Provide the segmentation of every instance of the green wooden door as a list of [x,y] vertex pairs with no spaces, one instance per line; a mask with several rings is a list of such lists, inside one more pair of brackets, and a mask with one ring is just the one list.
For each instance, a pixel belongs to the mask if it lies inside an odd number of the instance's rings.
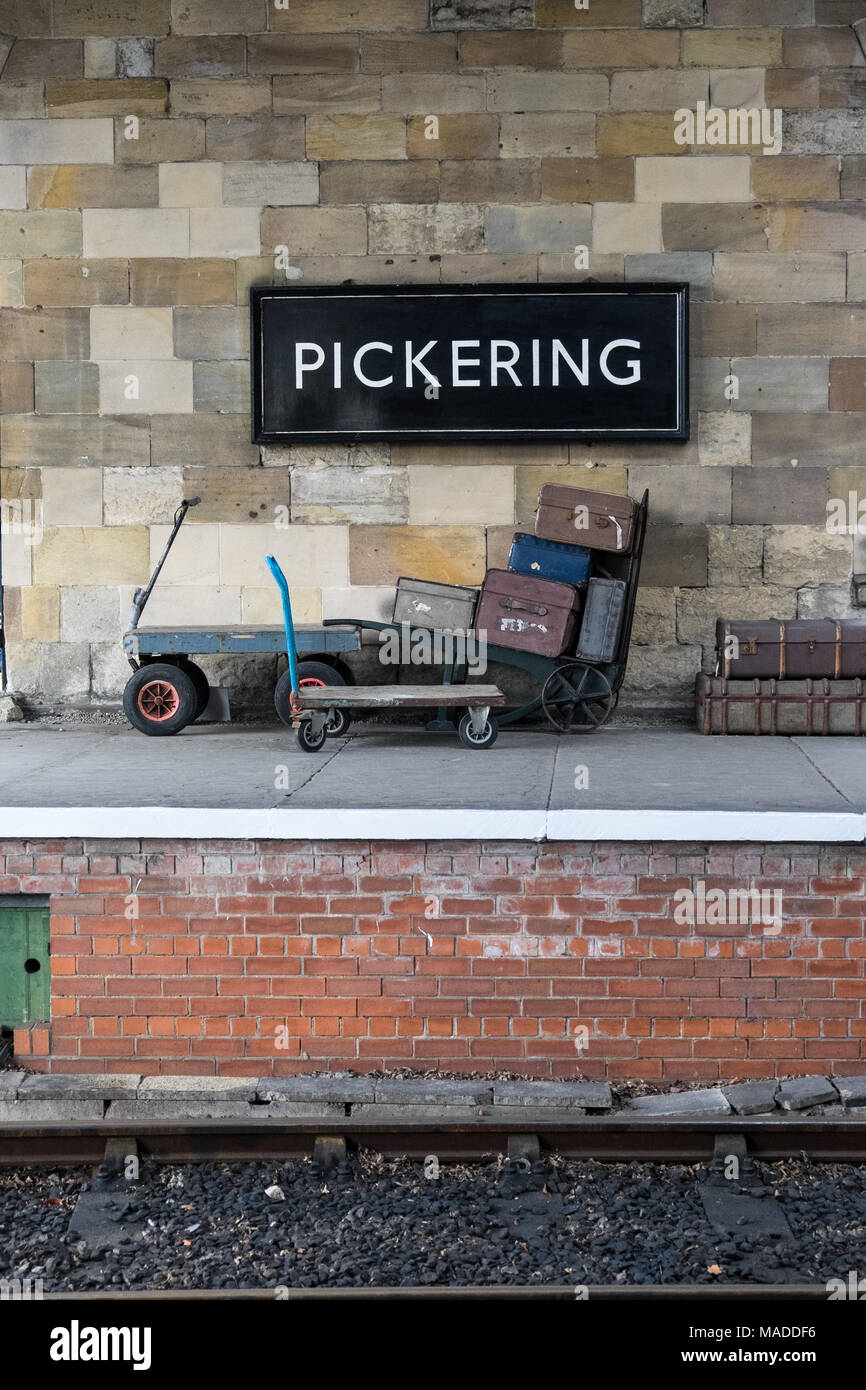
[[5,906],[0,903],[0,1026],[11,1028],[24,1023],[47,1021],[49,1017],[50,998],[49,927],[49,908],[42,906]]

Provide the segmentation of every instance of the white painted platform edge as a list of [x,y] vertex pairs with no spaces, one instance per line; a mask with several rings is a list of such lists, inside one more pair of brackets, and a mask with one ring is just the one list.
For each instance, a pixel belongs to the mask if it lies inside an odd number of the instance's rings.
[[90,839],[341,840],[406,841],[434,840],[579,841],[631,842],[641,841],[724,842],[861,843],[866,839],[866,815],[856,812],[721,811],[717,810],[639,809],[558,810],[393,808],[356,809],[141,807],[0,807],[0,839]]

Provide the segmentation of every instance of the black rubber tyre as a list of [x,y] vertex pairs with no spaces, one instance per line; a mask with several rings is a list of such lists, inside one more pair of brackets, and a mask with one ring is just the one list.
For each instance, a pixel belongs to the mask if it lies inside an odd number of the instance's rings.
[[197,707],[195,717],[196,721],[205,712],[210,698],[210,687],[207,676],[200,666],[193,662],[182,658],[177,664],[191,679],[195,688],[197,697]]
[[297,733],[298,741],[302,750],[309,752],[318,752],[324,747],[327,736],[326,728],[322,728],[319,733],[313,734],[310,720],[306,719],[300,723]]
[[467,712],[460,720],[458,728],[458,737],[463,746],[472,749],[490,748],[495,742],[498,734],[498,726],[494,717],[488,716],[483,732],[480,736],[472,733],[471,715]]
[[[310,660],[298,662],[298,680],[300,686],[308,685],[320,687],[332,685],[337,686],[347,685],[344,677],[333,667],[326,663]],[[282,722],[288,726],[292,726],[291,695],[291,683],[288,668],[280,677],[275,688],[274,697],[275,708]],[[344,710],[336,710],[333,719],[329,720],[326,728],[328,737],[337,737],[346,734],[350,724],[350,715]]]
[[178,733],[196,718],[199,697],[192,679],[181,667],[167,663],[151,663],[142,667],[132,675],[124,690],[123,703],[125,715],[134,728],[149,736],[168,736]]

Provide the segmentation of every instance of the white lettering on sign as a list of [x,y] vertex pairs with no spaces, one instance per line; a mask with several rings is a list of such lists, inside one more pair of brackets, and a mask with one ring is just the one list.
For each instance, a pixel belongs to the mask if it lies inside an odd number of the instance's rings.
[[[593,374],[593,347],[588,337],[567,344],[558,337],[547,341],[532,338],[528,352],[512,339],[470,340],[456,339],[445,342],[432,338],[416,349],[415,340],[408,339],[398,344],[376,340],[362,343],[352,355],[352,373],[357,382],[374,390],[393,385],[395,374],[371,376],[365,360],[369,354],[382,353],[392,359],[401,352],[404,359],[403,381],[407,389],[441,387],[443,358],[448,364],[444,374],[452,387],[481,388],[521,387],[530,382],[532,386],[591,386]],[[339,340],[326,345],[297,341],[294,346],[294,377],[296,390],[303,390],[311,378],[329,362],[334,390],[347,386],[348,354],[344,373],[343,344]],[[617,355],[623,348],[641,352],[640,340],[621,338],[603,343],[597,353],[597,372],[614,386],[625,387],[641,382],[641,357],[629,357],[617,367]]]

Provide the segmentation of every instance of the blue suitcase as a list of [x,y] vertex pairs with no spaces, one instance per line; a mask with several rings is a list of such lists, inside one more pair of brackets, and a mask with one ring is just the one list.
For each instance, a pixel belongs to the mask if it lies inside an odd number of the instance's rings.
[[589,580],[591,557],[591,551],[584,547],[540,538],[532,534],[515,533],[509,556],[509,570],[529,576],[562,582],[578,587],[585,586]]

